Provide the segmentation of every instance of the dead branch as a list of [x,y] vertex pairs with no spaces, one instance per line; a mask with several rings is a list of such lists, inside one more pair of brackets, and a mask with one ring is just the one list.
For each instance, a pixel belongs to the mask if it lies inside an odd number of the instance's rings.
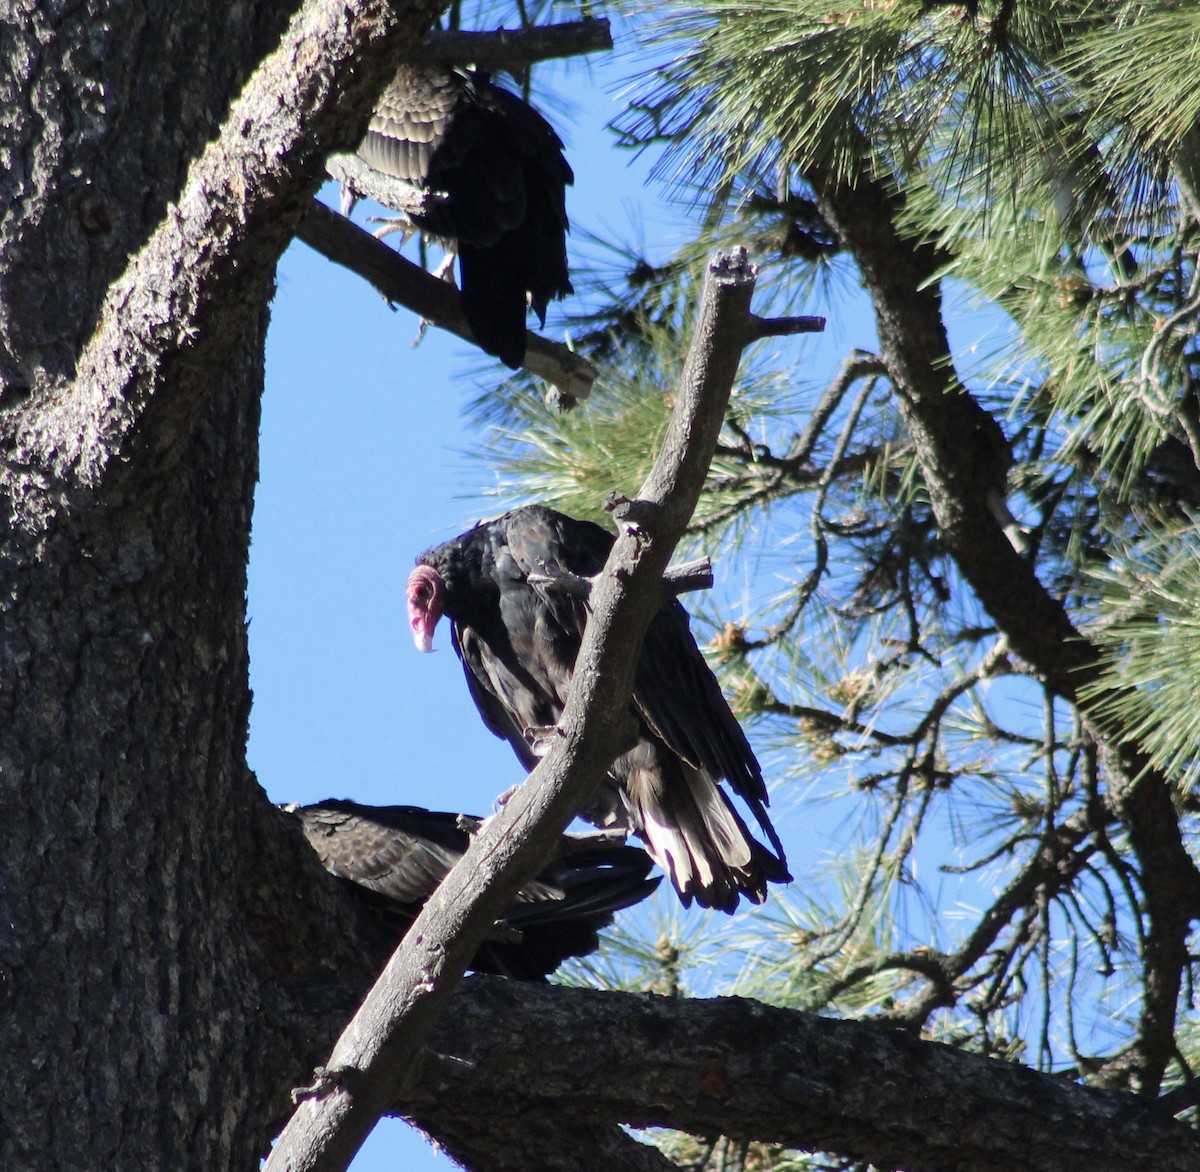
[[[666,569],[663,576],[664,597],[674,597],[682,593],[711,589],[714,583],[712,564],[710,558],[704,557]],[[528,574],[527,579],[530,585],[554,587],[576,597],[587,599],[598,579],[574,574],[562,568],[545,567],[541,572]]]
[[613,49],[610,22],[603,17],[561,22],[549,25],[482,31],[447,29],[432,29],[406,57],[408,61],[450,65],[471,65],[479,69],[516,71],[545,60],[584,55]]
[[621,531],[591,598],[592,608],[557,737],[529,779],[474,839],[466,855],[427,904],[334,1049],[326,1068],[333,1074],[331,1088],[302,1102],[266,1162],[267,1172],[342,1172],[393,1096],[417,1081],[416,1058],[473,954],[503,908],[546,858],[557,838],[628,739],[628,703],[642,635],[658,605],[661,576],[695,506],[714,449],[741,354],[755,273],[742,253],[718,255],[710,264],[690,350],[677,391],[677,405],[657,460],[638,497],[645,506],[638,529]]
[[793,336],[804,333],[822,332],[825,325],[825,317],[808,315],[767,318],[751,315],[749,333],[752,341],[775,337]]

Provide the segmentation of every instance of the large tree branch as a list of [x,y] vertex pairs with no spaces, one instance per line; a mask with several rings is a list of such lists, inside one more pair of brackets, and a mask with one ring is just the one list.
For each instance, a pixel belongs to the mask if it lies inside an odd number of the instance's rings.
[[465,1113],[453,1099],[422,1104],[410,1111],[407,1117],[435,1140],[453,1159],[475,1172],[618,1172],[679,1172],[678,1167],[652,1145],[636,1140],[614,1123],[595,1123],[580,1118],[576,1112],[562,1110],[560,1102],[530,1104],[513,1095],[511,1110],[477,1112],[472,1104]]
[[734,998],[687,1000],[646,995],[528,987],[477,978],[468,984],[430,1041],[433,1048],[459,1061],[438,1063],[405,1103],[452,1101],[470,1114],[503,1113],[515,1100],[593,1120],[616,1120],[635,1126],[669,1126],[699,1134],[772,1141],[803,1149],[832,1151],[887,1167],[969,1172],[1051,1172],[1192,1169],[1200,1155],[1200,1139],[1192,1129],[1125,1093],[1097,1091],[877,1025],[833,1020]]
[[658,459],[641,490],[636,523],[624,524],[590,600],[592,609],[556,738],[529,779],[475,838],[470,848],[426,906],[333,1051],[327,1077],[301,1105],[277,1142],[266,1168],[305,1172],[343,1170],[395,1092],[417,1078],[416,1057],[474,952],[505,905],[545,860],[556,839],[632,736],[628,702],[643,632],[660,604],[661,578],[698,498],[717,439],[743,346],[754,335],[749,305],[755,277],[743,254],[718,258],[710,266],[692,342],[679,385],[676,408]]
[[[217,135],[192,166],[179,199],[109,291],[94,332],[78,362],[75,394],[58,392],[21,413],[26,426],[14,439],[26,462],[38,465],[68,484],[96,485],[156,394],[202,395],[212,364],[230,348],[247,313],[263,302],[277,261],[321,179],[324,154],[361,138],[374,99],[391,73],[397,53],[425,27],[442,6],[441,0],[417,0],[400,8],[383,0],[355,0],[336,6],[309,0],[296,14],[279,45],[248,80]],[[61,434],[74,434],[73,443],[62,443]]]
[[[1124,1172],[1132,1168],[1190,1172],[1200,1159],[1200,1136],[1156,1104],[1123,1092],[1098,1090],[875,1024],[835,1020],[737,998],[691,999],[524,984],[474,976],[463,984],[432,1035],[421,1079],[395,1097],[389,1109],[419,1123],[450,1150],[489,1172],[552,1166],[584,1169],[612,1166],[603,1159],[588,1164],[569,1136],[580,1125],[592,1135],[605,1125],[666,1126],[698,1134],[777,1142],[798,1149],[833,1152],[886,1167],[943,1172],[1076,1172]],[[551,1131],[540,1138],[519,1135],[527,1118],[550,1121]],[[486,1151],[487,1136],[515,1143],[514,1152]],[[637,1161],[640,1154],[624,1152],[622,1161]]]

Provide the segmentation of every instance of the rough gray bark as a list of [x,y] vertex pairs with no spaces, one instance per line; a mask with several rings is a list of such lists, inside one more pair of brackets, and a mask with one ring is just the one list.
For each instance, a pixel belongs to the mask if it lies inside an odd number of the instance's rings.
[[[418,1082],[393,1100],[389,1111],[417,1123],[470,1168],[493,1172],[658,1167],[644,1150],[613,1140],[612,1118],[637,1126],[672,1126],[707,1137],[723,1135],[838,1153],[909,1172],[1055,1172],[1193,1169],[1200,1158],[1200,1136],[1162,1104],[1124,1092],[1100,1090],[919,1039],[909,1030],[823,1018],[736,998],[696,1000],[513,983],[475,975],[463,982],[431,1036]],[[336,1017],[358,1002],[359,987],[329,986],[322,1002],[305,1005],[315,1023]]]
[[[616,1118],[637,1126],[675,1126],[700,1135],[767,1140],[857,1157],[881,1168],[902,1167],[910,1172],[1126,1172],[1131,1169],[1190,1170],[1200,1161],[1200,1136],[1149,1102],[1121,1092],[1098,1091],[948,1046],[922,1042],[906,1031],[788,1011],[737,998],[698,1000],[556,988],[521,987],[491,978],[469,978],[431,1039],[432,1050],[451,1057],[428,1066],[424,1081],[396,1106],[431,1125],[448,1102],[458,1114],[507,1134],[512,1151],[521,1152],[522,1111],[590,1120]],[[534,1167],[517,1158],[496,1168]]]
[[[5,974],[0,1063],[7,1089],[0,1157],[3,1168],[253,1167],[282,1110],[280,1067],[293,1057],[293,1027],[262,1012],[276,992],[279,937],[253,935],[271,916],[245,916],[247,899],[265,888],[261,853],[288,863],[278,877],[302,886],[310,862],[280,839],[243,761],[248,702],[244,593],[265,329],[275,263],[320,179],[323,150],[360,132],[395,45],[422,32],[433,7],[347,4],[338,15],[296,3],[94,6],[25,3],[0,43],[0,104],[6,132],[0,166],[0,447],[0,580],[0,960]],[[362,969],[360,954],[324,940],[315,960],[290,960],[316,974],[345,964]],[[365,64],[337,96],[352,59]]]

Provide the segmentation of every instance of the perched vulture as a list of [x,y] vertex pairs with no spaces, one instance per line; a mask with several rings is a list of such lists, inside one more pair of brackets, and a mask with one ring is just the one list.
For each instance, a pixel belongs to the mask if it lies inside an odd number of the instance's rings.
[[481,347],[515,369],[524,362],[526,308],[531,305],[543,326],[549,300],[573,292],[567,270],[565,188],[574,178],[562,152],[562,142],[550,124],[520,97],[492,83],[484,73],[454,70],[440,66],[411,65],[402,67],[381,98],[357,154],[372,168],[429,194],[424,212],[408,217],[422,231],[457,243],[462,304],[467,321]]
[[[761,903],[768,883],[789,881],[783,849],[766,813],[767,794],[758,761],[691,635],[687,612],[675,598],[663,605],[649,626],[637,665],[632,707],[641,727],[638,743],[614,762],[608,782],[580,814],[596,824],[621,827],[642,837],[651,855],[668,874],[683,901],[733,911],[741,894]],[[531,505],[508,513],[422,554],[407,583],[408,616],[417,648],[431,651],[434,628],[444,613],[452,620],[452,644],[463,665],[471,695],[488,729],[509,742],[527,770],[535,766],[538,736],[559,721],[587,617],[586,601],[563,574],[589,578],[600,571],[615,538],[596,525]],[[757,842],[720,786],[721,778],[745,801],[775,852]]]
[[[658,886],[659,878],[647,878],[652,864],[645,851],[613,843],[603,835],[564,835],[557,856],[521,891],[507,910],[497,938],[484,941],[472,962],[472,969],[528,980],[539,979],[554,971],[565,958],[588,955],[598,947],[598,931],[611,923],[615,912],[639,902]],[[462,826],[477,820],[408,806],[370,807],[346,800],[330,800],[311,805],[283,807],[300,820],[305,834],[327,870],[350,883],[404,934],[426,901],[469,846],[469,831]]]

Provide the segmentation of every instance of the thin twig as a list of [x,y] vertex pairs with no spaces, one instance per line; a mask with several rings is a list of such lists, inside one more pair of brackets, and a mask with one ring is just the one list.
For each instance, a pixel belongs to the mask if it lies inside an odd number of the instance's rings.
[[[712,564],[710,558],[702,557],[667,569],[663,575],[664,594],[669,597],[693,591],[711,589],[714,583]],[[578,575],[559,567],[544,566],[541,570],[527,575],[526,581],[533,587],[553,587],[579,598],[588,598],[598,578]]]

